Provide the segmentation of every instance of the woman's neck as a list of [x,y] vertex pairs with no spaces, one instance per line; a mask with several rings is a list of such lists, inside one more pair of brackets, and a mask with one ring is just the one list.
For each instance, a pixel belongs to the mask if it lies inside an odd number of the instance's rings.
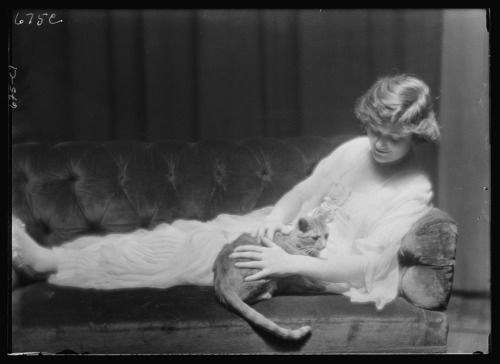
[[415,156],[413,150],[410,149],[406,155],[397,161],[390,163],[381,163],[376,161],[373,156],[370,150],[369,155],[353,168],[348,174],[343,177],[343,181],[352,191],[363,194],[371,193],[381,186],[393,176],[396,174],[409,170],[418,168],[418,164]]

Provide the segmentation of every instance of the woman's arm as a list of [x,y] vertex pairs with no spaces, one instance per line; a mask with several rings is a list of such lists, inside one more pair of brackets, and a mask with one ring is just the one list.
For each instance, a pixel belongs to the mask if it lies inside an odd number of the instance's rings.
[[304,196],[298,189],[294,188],[283,196],[276,204],[271,212],[265,220],[272,221],[278,221],[285,224],[293,220],[300,210],[304,200],[308,196]]
[[275,232],[281,230],[283,233],[287,233],[283,230],[284,225],[292,221],[299,213],[305,201],[307,201],[311,196],[314,190],[313,186],[318,178],[318,172],[300,183],[287,193],[276,203],[271,212],[266,218],[263,224],[257,227],[251,234],[254,237],[273,239]]
[[288,223],[297,217],[305,202],[309,203],[320,202],[315,200],[311,200],[312,197],[318,195],[322,196],[330,186],[329,181],[343,166],[351,166],[353,159],[366,149],[368,143],[366,138],[353,138],[337,147],[334,151],[320,161],[319,162],[310,176],[298,184],[278,201],[273,210],[269,216],[270,220],[280,221],[284,223]]
[[339,283],[362,283],[364,279],[365,259],[361,256],[350,255],[340,256],[332,256],[327,259],[319,259],[308,256],[292,255],[292,274],[304,275],[313,278],[330,282]]
[[254,245],[237,247],[234,253],[229,256],[232,258],[247,258],[256,260],[245,262],[238,262],[234,265],[239,268],[252,268],[261,269],[256,274],[246,277],[245,281],[252,281],[270,277],[278,277],[292,275],[304,275],[313,278],[330,282],[339,283],[362,283],[364,280],[364,275],[366,262],[364,256],[333,256],[328,259],[321,259],[308,256],[296,255],[291,255],[287,253],[280,247],[267,238],[261,238],[264,247]]
[[263,224],[259,225],[251,234],[252,237],[258,237],[260,240],[265,237],[272,239],[276,231],[280,231],[285,234],[287,233],[285,230],[285,224],[292,220],[298,213],[303,203],[301,198],[297,194],[295,190],[292,190],[284,196],[282,198],[275,206],[271,212],[266,218]]
[[285,224],[289,223],[295,219],[304,206],[305,202],[312,203],[314,195],[319,195],[325,189],[327,177],[331,172],[333,166],[338,165],[340,158],[344,153],[346,146],[343,145],[338,148],[330,155],[319,162],[314,171],[313,174],[298,184],[281,198],[275,205],[273,209],[262,225],[257,228],[251,235],[261,238],[265,236],[269,239],[273,238],[275,232],[283,228]]

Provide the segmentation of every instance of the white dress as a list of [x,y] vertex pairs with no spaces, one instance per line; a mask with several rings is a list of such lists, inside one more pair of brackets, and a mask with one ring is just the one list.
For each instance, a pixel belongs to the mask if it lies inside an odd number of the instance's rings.
[[[432,189],[427,175],[418,169],[394,175],[368,194],[354,193],[342,182],[356,164],[371,157],[368,137],[358,137],[345,143],[320,162],[311,176],[292,189],[303,201],[302,207],[292,224],[301,216],[309,215],[326,210],[332,215],[329,224],[330,233],[327,247],[320,256],[327,259],[329,255],[359,255],[365,258],[365,284],[336,284],[337,292],[349,296],[353,302],[374,302],[379,309],[397,296],[398,284],[398,269],[397,254],[403,237],[417,220],[431,209]],[[53,249],[59,258],[59,270],[49,277],[49,282],[58,285],[86,288],[107,289],[149,287],[162,288],[185,284],[213,286],[212,264],[223,246],[238,237],[241,233],[250,231],[263,222],[273,207],[266,207],[242,216],[222,214],[210,222],[201,222],[194,220],[178,220],[170,224],[160,224],[153,230],[139,230],[126,234],[111,234],[107,236],[84,236]]]

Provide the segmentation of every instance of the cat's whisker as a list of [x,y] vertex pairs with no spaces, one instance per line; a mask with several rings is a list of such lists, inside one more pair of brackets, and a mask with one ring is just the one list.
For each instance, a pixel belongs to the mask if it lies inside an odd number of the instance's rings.
[[316,256],[318,253],[318,249],[317,249],[313,247],[301,247],[299,249],[309,255]]
[[317,248],[313,247],[302,247],[299,249],[309,255],[313,256],[317,256],[319,254],[319,250]]

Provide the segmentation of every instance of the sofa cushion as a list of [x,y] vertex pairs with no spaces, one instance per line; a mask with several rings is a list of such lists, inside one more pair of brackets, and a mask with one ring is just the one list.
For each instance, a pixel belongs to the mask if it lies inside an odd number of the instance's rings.
[[284,327],[295,328],[307,324],[312,326],[312,335],[299,342],[284,342],[268,334],[253,329],[246,321],[223,307],[216,301],[212,287],[188,286],[177,286],[166,290],[146,289],[102,291],[59,287],[44,282],[20,288],[13,292],[12,343],[14,352],[40,351],[45,352],[58,352],[69,350],[79,353],[259,353],[271,352],[296,353],[383,352],[445,352],[448,326],[445,314],[415,307],[402,298],[398,298],[379,311],[371,304],[353,304],[344,295],[301,295],[279,296],[258,303],[254,306],[257,310]]
[[450,294],[452,286],[453,266],[424,266],[414,265],[416,266],[404,267],[401,269],[400,284],[403,289],[403,297],[416,306],[428,309],[437,310],[445,310],[448,304]]
[[400,294],[416,306],[434,310],[442,310],[446,309],[451,292],[455,259],[457,236],[457,226],[455,221],[444,211],[434,208],[416,223],[403,239],[401,248],[399,252],[399,260],[401,268],[400,275]]

